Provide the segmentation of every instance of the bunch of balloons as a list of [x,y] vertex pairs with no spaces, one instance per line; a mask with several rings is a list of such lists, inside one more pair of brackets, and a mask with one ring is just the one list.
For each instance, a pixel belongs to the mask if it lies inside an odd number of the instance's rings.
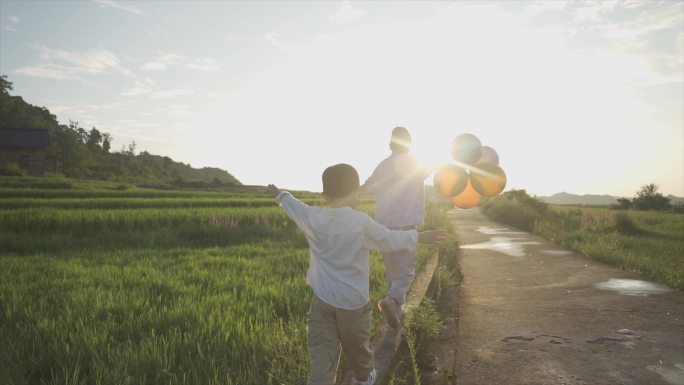
[[434,175],[433,182],[435,189],[444,196],[451,199],[452,203],[457,207],[465,209],[474,207],[480,203],[482,196],[492,197],[502,192],[507,182],[505,171],[499,166],[499,157],[496,151],[488,146],[483,146],[478,138],[474,135],[466,133],[455,137],[452,143],[452,157],[457,164],[448,164],[440,166]]

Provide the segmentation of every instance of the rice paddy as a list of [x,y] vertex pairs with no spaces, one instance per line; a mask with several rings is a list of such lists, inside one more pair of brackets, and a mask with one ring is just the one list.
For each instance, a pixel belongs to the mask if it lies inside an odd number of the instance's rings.
[[[224,192],[119,189],[108,184],[68,182],[31,188],[30,183],[0,183],[0,369],[0,384],[294,384],[306,379],[308,364],[306,318],[311,292],[305,281],[309,250],[303,236],[276,203],[257,188]],[[384,272],[380,255],[371,255],[371,298],[376,302],[385,292]],[[428,209],[428,227],[443,225],[443,210],[435,206]],[[294,194],[310,204],[322,204],[319,195],[308,193]],[[422,245],[419,251],[419,264],[435,251]],[[373,213],[373,201],[363,201],[360,210]],[[374,327],[379,326],[382,316],[374,309]]]

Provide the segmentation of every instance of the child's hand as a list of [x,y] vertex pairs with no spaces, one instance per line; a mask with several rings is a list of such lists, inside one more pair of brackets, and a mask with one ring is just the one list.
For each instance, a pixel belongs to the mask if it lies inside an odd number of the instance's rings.
[[281,190],[279,189],[274,185],[273,184],[269,184],[267,187],[267,191],[273,198],[277,197],[278,194],[280,194]]
[[429,231],[425,231],[419,232],[419,237],[418,239],[419,243],[430,244],[434,244],[436,245],[441,243],[445,239],[446,235],[446,231],[442,230],[433,230]]

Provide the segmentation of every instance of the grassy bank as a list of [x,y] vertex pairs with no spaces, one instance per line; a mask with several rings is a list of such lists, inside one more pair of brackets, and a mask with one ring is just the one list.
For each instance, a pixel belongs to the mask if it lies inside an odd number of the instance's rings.
[[547,206],[530,198],[515,193],[488,200],[482,207],[483,212],[493,219],[526,230],[531,231],[564,247],[577,251],[590,258],[602,261],[639,274],[647,278],[667,284],[680,290],[684,290],[684,214],[667,212],[613,210],[606,208],[591,208],[560,206]]

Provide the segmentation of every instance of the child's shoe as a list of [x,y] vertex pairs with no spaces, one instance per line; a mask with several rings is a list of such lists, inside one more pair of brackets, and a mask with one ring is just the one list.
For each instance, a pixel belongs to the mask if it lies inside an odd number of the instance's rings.
[[378,306],[381,311],[385,317],[386,321],[390,327],[395,328],[399,328],[401,324],[399,317],[400,307],[398,303],[393,299],[386,297],[378,302]]
[[372,385],[375,383],[377,374],[375,368],[373,368],[373,369],[369,375],[368,379],[364,381],[356,381],[355,380],[354,385]]

